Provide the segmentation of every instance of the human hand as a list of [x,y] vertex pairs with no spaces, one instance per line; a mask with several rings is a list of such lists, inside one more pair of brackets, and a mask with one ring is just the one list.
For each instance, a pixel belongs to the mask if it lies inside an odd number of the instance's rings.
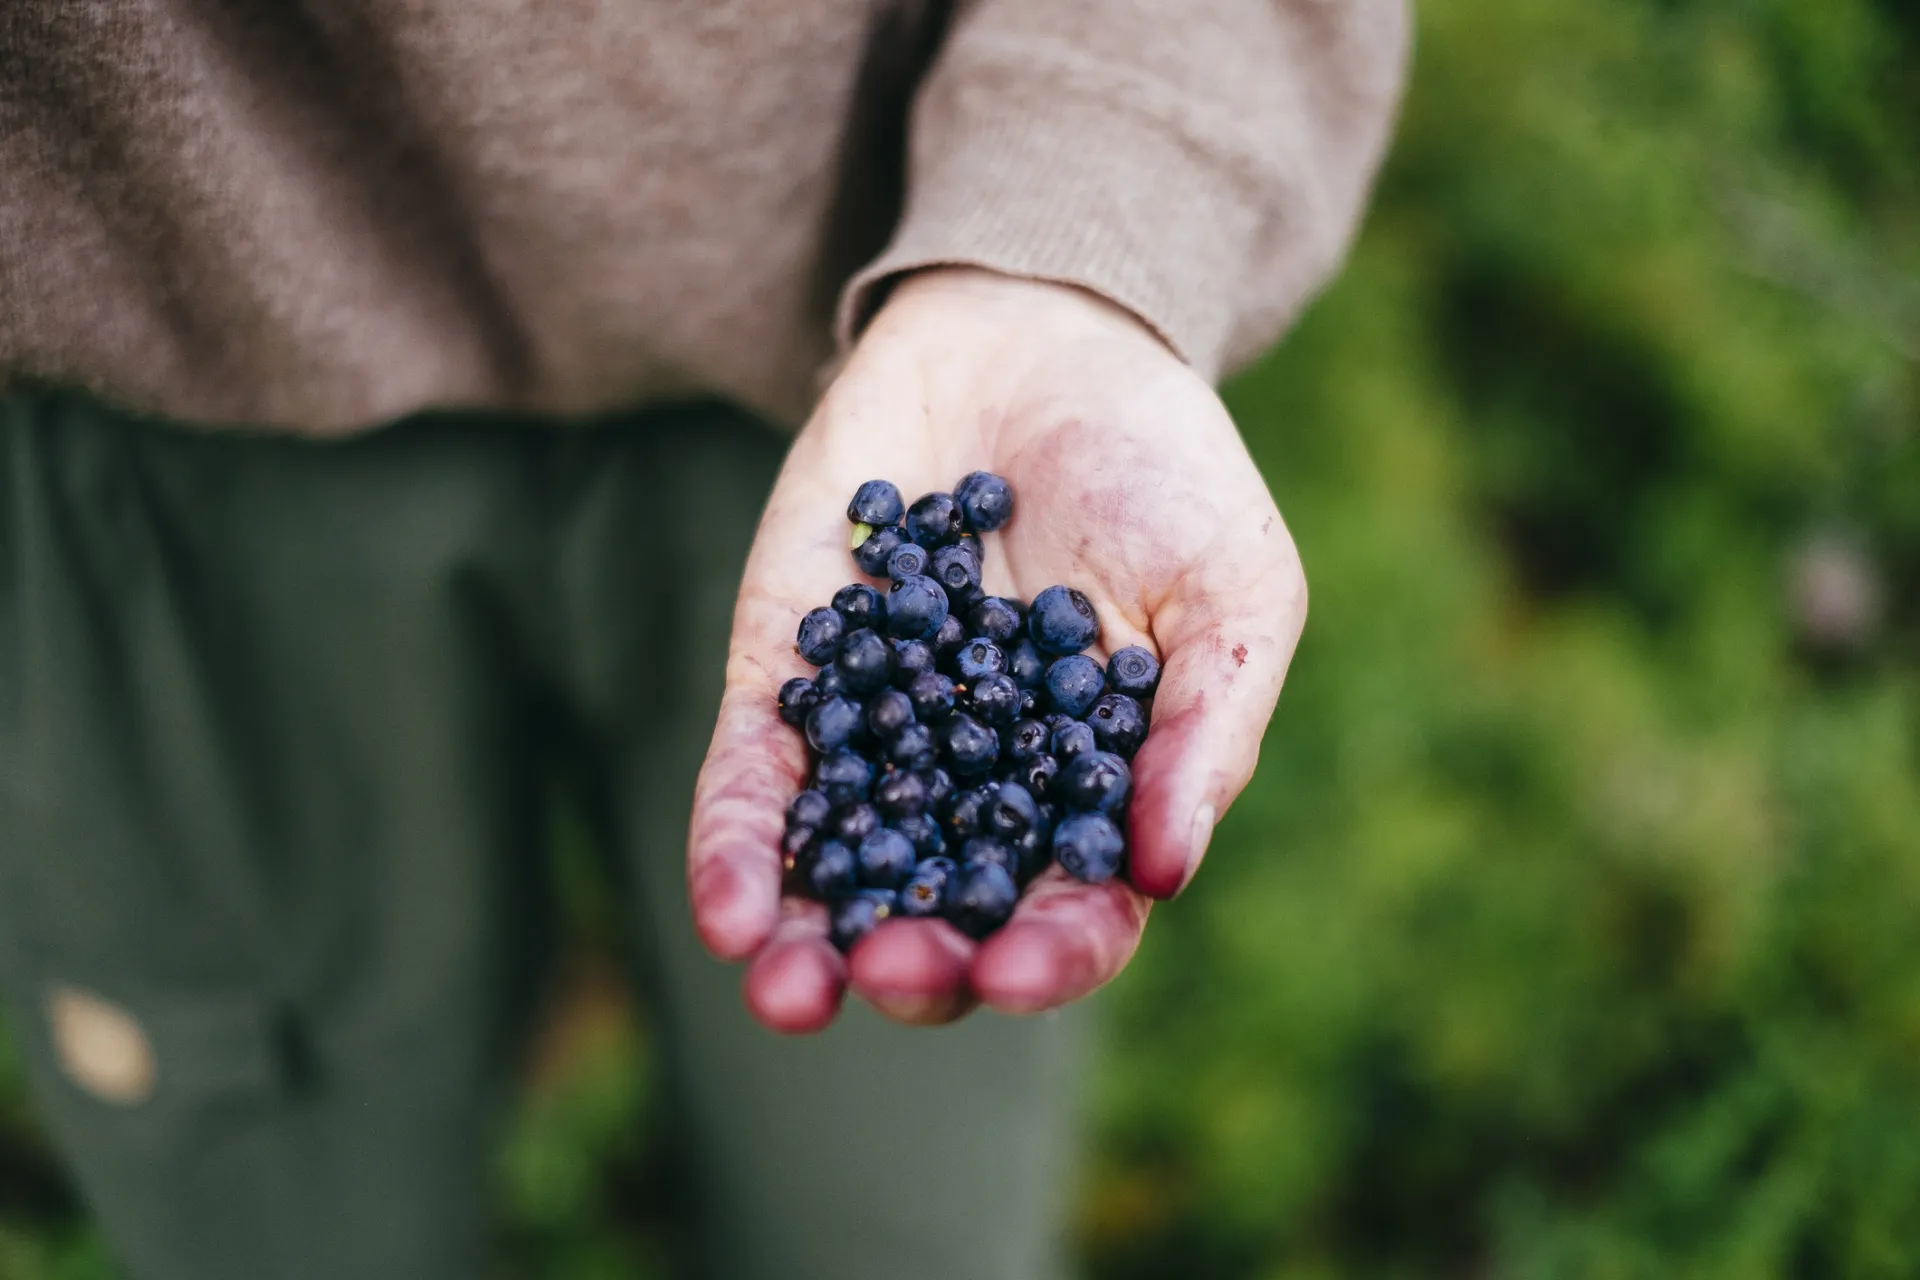
[[[887,1015],[911,1024],[951,1021],[981,1001],[1007,1012],[1038,1012],[1086,995],[1116,974],[1135,952],[1152,898],[1170,898],[1187,883],[1204,852],[1215,821],[1249,779],[1308,606],[1296,549],[1263,482],[1215,393],[1130,314],[1074,288],[947,268],[906,278],[867,330],[788,456],[757,532],[737,603],[722,706],[697,789],[689,840],[689,883],[696,925],[707,946],[723,959],[751,958],[744,989],[753,1016],[779,1032],[814,1032],[833,1020],[848,985]],[[978,944],[938,919],[890,919],[843,957],[829,944],[824,906],[780,897],[786,805],[809,777],[805,742],[776,716],[776,690],[787,677],[811,672],[793,650],[798,619],[859,575],[848,554],[843,508],[861,481],[890,478],[910,500],[979,468],[1005,476],[1017,494],[1013,522],[984,538],[986,591],[1028,599],[1056,582],[1077,588],[1095,604],[1102,629],[1099,657],[1131,643],[1154,649],[1164,664],[1149,737],[1134,760],[1127,878],[1090,886],[1052,867],[1030,886],[1008,925]]]

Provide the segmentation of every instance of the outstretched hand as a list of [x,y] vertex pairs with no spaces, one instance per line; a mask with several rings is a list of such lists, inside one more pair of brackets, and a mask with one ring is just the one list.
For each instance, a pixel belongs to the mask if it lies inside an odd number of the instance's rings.
[[[738,599],[721,711],[698,785],[689,838],[689,881],[696,928],[719,957],[751,960],[745,981],[747,1005],[766,1026],[789,1033],[819,1030],[833,1019],[848,985],[890,1017],[909,1023],[949,1022],[980,1002],[1011,1012],[1043,1011],[1087,994],[1114,976],[1135,952],[1153,898],[1173,897],[1194,874],[1217,818],[1248,781],[1307,609],[1298,555],[1270,495],[1215,393],[1132,316],[1077,289],[958,269],[926,272],[906,279],[873,322],[790,452],[761,521]],[[940,919],[887,920],[844,959],[828,941],[824,906],[780,897],[785,807],[807,780],[806,743],[777,717],[776,690],[786,678],[811,672],[793,650],[798,619],[859,575],[849,558],[843,508],[861,481],[890,478],[910,500],[977,469],[1004,475],[1017,493],[1014,521],[985,538],[985,591],[1028,599],[1056,582],[1077,588],[1095,604],[1102,628],[1098,657],[1131,643],[1150,647],[1164,663],[1150,735],[1134,760],[1128,878],[1088,886],[1051,867],[1030,887],[1007,926],[978,944]]]

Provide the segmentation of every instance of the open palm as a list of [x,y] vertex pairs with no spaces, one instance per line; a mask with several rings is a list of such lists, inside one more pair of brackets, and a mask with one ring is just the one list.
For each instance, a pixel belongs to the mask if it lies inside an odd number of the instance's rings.
[[[1216,395],[1133,318],[1079,291],[968,271],[938,271],[910,278],[874,321],[790,453],[758,530],[737,605],[723,704],[698,789],[689,840],[689,880],[697,928],[722,958],[752,958],[745,989],[752,1012],[775,1030],[812,1031],[831,1022],[847,985],[903,1022],[946,1022],[979,1002],[1027,1013],[1079,998],[1112,977],[1135,951],[1152,898],[1172,897],[1192,874],[1218,815],[1247,782],[1307,609],[1304,582],[1288,531]],[[829,944],[823,906],[779,897],[785,806],[808,777],[804,742],[777,718],[774,694],[783,680],[810,670],[793,651],[799,618],[859,575],[849,556],[842,509],[861,481],[890,478],[910,500],[979,468],[1006,476],[1017,494],[1013,522],[984,538],[986,591],[1028,599],[1056,582],[1078,588],[1096,605],[1102,628],[1098,657],[1130,643],[1154,649],[1165,666],[1149,738],[1135,759],[1128,879],[1086,886],[1052,867],[1030,887],[1008,925],[981,944],[934,919],[887,921],[844,959]]]

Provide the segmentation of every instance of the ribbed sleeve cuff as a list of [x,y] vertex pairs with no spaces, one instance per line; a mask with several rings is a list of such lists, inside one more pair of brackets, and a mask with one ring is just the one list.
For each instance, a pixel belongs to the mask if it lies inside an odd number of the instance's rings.
[[935,266],[968,266],[1083,287],[1133,312],[1208,380],[1218,378],[1236,316],[1235,300],[1260,230],[1260,213],[1233,173],[1167,122],[1134,113],[1124,105],[1059,94],[1057,86],[1008,84],[1006,75],[929,85],[917,107],[904,213],[889,248],[848,283],[840,299],[835,329],[843,347],[855,338],[901,274]]

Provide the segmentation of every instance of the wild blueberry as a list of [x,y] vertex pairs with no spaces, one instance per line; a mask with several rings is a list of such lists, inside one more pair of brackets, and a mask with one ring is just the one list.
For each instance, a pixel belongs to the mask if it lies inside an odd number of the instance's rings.
[[979,600],[970,611],[967,619],[974,635],[981,636],[1003,645],[1010,645],[1020,633],[1025,616],[1018,603],[1004,597],[990,596]]
[[885,480],[871,480],[859,485],[847,509],[847,517],[850,522],[878,527],[896,524],[904,515],[904,504],[902,496],[895,485]]
[[1139,702],[1125,694],[1107,694],[1097,700],[1086,719],[1100,748],[1130,759],[1145,739],[1148,731],[1147,717]]
[[852,550],[853,559],[862,571],[874,577],[885,577],[887,563],[895,549],[909,541],[905,533],[896,526],[876,529]]
[[975,938],[983,938],[1001,926],[1011,915],[1019,895],[1018,886],[1005,868],[992,862],[963,863],[948,888],[947,917],[963,932]]
[[1005,524],[1012,515],[1014,498],[1011,486],[1002,477],[983,471],[976,471],[966,476],[955,488],[954,495],[968,530],[980,533],[991,532]]
[[1068,817],[1056,827],[1052,840],[1053,855],[1062,867],[1077,878],[1090,883],[1100,883],[1112,878],[1118,872],[1125,849],[1124,836],[1110,817],[1100,813],[1082,813]]
[[1046,670],[1046,687],[1054,709],[1076,719],[1085,716],[1104,689],[1104,675],[1098,662],[1083,654],[1075,654],[1055,660]]
[[915,866],[911,875],[899,892],[900,913],[912,917],[938,915],[945,903],[946,889],[957,868],[951,860],[943,857],[925,858]]
[[1031,719],[1020,719],[1009,727],[1003,735],[1003,756],[1014,763],[1023,765],[1047,752],[1050,744],[1051,734],[1044,723]]
[[966,839],[961,847],[960,859],[962,864],[991,863],[1002,867],[1012,875],[1017,865],[1017,855],[1011,843],[998,836],[984,835]]
[[1064,767],[1054,787],[1054,795],[1071,809],[1115,814],[1123,811],[1130,793],[1131,773],[1125,760],[1111,752],[1096,750],[1082,753]]
[[820,668],[814,679],[815,690],[821,700],[847,695],[849,691],[836,663],[830,663]]
[[929,493],[917,500],[906,512],[905,527],[912,541],[928,549],[937,549],[953,542],[963,533],[964,527],[959,507],[951,493]]
[[882,825],[882,819],[876,807],[870,803],[858,802],[839,808],[830,823],[831,835],[853,847],[858,847],[859,842],[876,830]]
[[825,839],[816,844],[803,868],[805,880],[815,897],[825,899],[853,890],[857,884],[858,867],[853,850],[842,842],[834,839]]
[[1009,840],[1016,838],[1033,827],[1039,820],[1038,805],[1030,793],[1018,782],[1004,782],[984,811],[984,820],[987,831],[991,834]]
[[915,575],[894,582],[887,597],[887,626],[890,633],[898,638],[927,640],[935,636],[949,614],[948,600],[944,592],[934,580],[923,575]]
[[1138,699],[1150,698],[1155,691],[1161,676],[1160,664],[1151,652],[1140,646],[1127,646],[1112,654],[1107,665],[1108,682],[1114,691]]
[[905,690],[918,675],[932,672],[934,667],[934,653],[929,643],[923,640],[910,640],[895,639],[891,642],[897,656],[893,682],[896,687]]
[[861,884],[875,888],[898,888],[911,873],[916,858],[911,840],[897,831],[882,828],[871,832],[862,839],[855,850]]
[[1005,668],[1005,655],[997,644],[987,638],[976,638],[964,646],[960,651],[957,662],[958,671],[963,681],[972,682],[988,675],[1003,673]]
[[1057,758],[1049,754],[1043,754],[1021,765],[1015,774],[1016,778],[1037,797],[1048,798],[1054,794],[1056,779],[1061,770]]
[[936,724],[954,711],[956,697],[954,681],[936,672],[927,672],[914,678],[907,690],[916,717],[924,724]]
[[1091,728],[1081,721],[1073,721],[1054,731],[1051,744],[1052,754],[1060,760],[1063,766],[1081,754],[1097,749],[1097,743]]
[[778,694],[778,708],[780,719],[791,727],[804,729],[807,717],[820,698],[813,681],[803,677],[795,677],[783,683]]
[[832,607],[841,617],[848,632],[863,628],[881,630],[884,625],[884,598],[878,590],[868,584],[856,583],[841,588],[832,598]]
[[944,769],[932,768],[923,772],[927,788],[928,808],[939,807],[954,792],[954,785],[948,773]]
[[885,687],[890,681],[896,662],[894,651],[885,638],[872,630],[863,628],[847,634],[841,643],[836,664],[849,690],[861,695],[872,694]]
[[935,551],[932,555],[926,572],[942,585],[955,605],[962,606],[974,600],[981,593],[982,565],[973,550],[963,544],[954,544]]
[[835,808],[866,800],[870,793],[875,767],[863,757],[850,750],[839,749],[824,754],[815,767],[814,787],[824,793]]
[[976,718],[995,728],[1003,728],[1011,725],[1019,715],[1021,692],[1011,679],[1003,674],[994,673],[984,675],[973,681],[968,692],[968,708]]
[[985,816],[999,787],[995,785],[974,787],[955,793],[947,817],[947,824],[955,837],[963,840],[986,833]]
[[863,728],[864,713],[860,704],[843,695],[822,700],[809,714],[806,726],[806,738],[817,752],[830,753],[847,746]]
[[787,815],[790,823],[816,829],[824,825],[830,815],[832,804],[823,792],[809,789],[798,793],[788,807]]
[[1019,717],[1024,718],[1033,718],[1040,714],[1041,700],[1041,694],[1032,689],[1022,688],[1020,692]]
[[1038,689],[1043,687],[1049,660],[1033,644],[1029,637],[1020,634],[1007,651],[1007,672],[1022,689]]
[[896,582],[909,577],[921,576],[926,573],[930,557],[925,549],[913,543],[905,543],[893,551],[887,562],[887,576]]
[[1044,590],[1034,600],[1028,616],[1028,631],[1037,646],[1044,652],[1058,656],[1079,653],[1099,639],[1099,625],[1091,602],[1081,592],[1062,586],[1052,586]]
[[1052,859],[1051,830],[1036,826],[1011,842],[1015,853],[1014,873],[1017,881],[1023,885],[1041,872]]
[[875,738],[882,742],[890,742],[902,729],[915,722],[914,706],[908,695],[896,689],[885,689],[868,701],[866,711],[868,727]]
[[910,814],[895,820],[889,826],[908,838],[913,844],[917,855],[923,859],[944,854],[946,846],[945,838],[939,823],[930,813]]
[[975,776],[988,772],[997,761],[999,748],[997,734],[969,714],[956,713],[944,722],[940,730],[939,739],[948,763],[956,775]]
[[936,669],[945,669],[943,665],[951,660],[965,644],[968,637],[967,629],[962,620],[950,613],[930,642],[935,652]]
[[923,724],[914,723],[902,729],[887,747],[888,759],[900,769],[923,771],[933,769],[939,761],[938,740],[933,730]]
[[1056,732],[1067,724],[1074,723],[1074,718],[1058,712],[1051,712],[1044,717],[1044,722],[1047,726],[1050,733]]
[[923,774],[897,768],[879,779],[874,788],[875,805],[887,819],[894,820],[923,812],[928,805],[928,786]]
[[784,867],[790,871],[804,864],[812,847],[820,837],[818,830],[813,827],[789,822],[783,833],[781,845]]
[[830,939],[837,948],[844,952],[849,950],[881,922],[893,914],[897,907],[897,896],[889,890],[863,890],[838,899],[830,907]]
[[803,617],[797,630],[796,649],[804,660],[816,666],[823,666],[832,661],[847,630],[841,616],[832,608],[815,608]]

